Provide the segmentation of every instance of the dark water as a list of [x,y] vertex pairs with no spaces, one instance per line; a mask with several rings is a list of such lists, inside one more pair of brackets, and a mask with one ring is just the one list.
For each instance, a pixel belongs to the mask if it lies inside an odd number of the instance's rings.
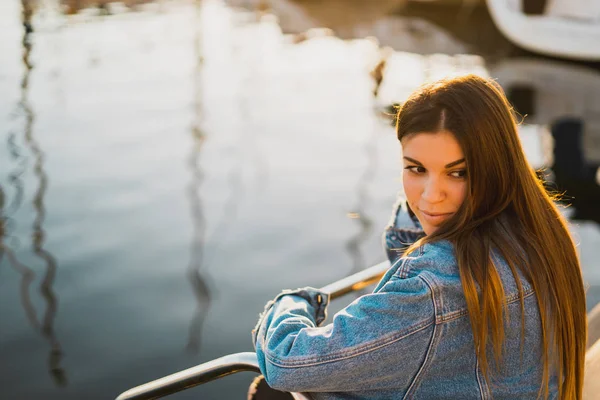
[[[83,1],[32,3],[5,0],[0,6],[0,367],[0,399],[108,399],[133,386],[223,355],[252,349],[249,334],[264,303],[283,288],[324,285],[384,259],[379,236],[400,185],[399,147],[388,121],[380,113],[388,105],[401,99],[425,80],[469,71],[497,78],[521,114],[529,114],[520,132],[531,164],[542,167],[571,198],[567,212],[580,248],[590,307],[600,300],[600,184],[600,71],[597,67],[535,57],[512,47],[494,28],[484,8],[463,9],[413,4],[402,9],[393,1],[356,6],[331,2],[288,1],[258,2],[179,1],[118,3],[98,7]],[[243,399],[252,374],[240,374],[178,394],[172,398]],[[386,62],[380,86],[369,72],[384,58]],[[304,31],[321,26],[331,27],[338,38],[322,30]]]

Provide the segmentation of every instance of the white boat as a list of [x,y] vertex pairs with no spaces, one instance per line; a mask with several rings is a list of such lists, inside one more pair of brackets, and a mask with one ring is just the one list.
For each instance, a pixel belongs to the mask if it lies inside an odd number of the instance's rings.
[[[564,118],[577,118],[585,123],[585,127],[582,140],[582,149],[583,157],[588,164],[600,164],[600,72],[595,69],[570,63],[532,58],[521,58],[504,60],[490,67],[490,76],[495,79],[503,87],[509,98],[521,114],[526,114],[525,122],[529,124],[544,125],[550,125]],[[528,100],[518,100],[518,90],[524,93]],[[519,103],[531,103],[520,108]],[[600,37],[597,46],[600,52]]]
[[[534,58],[504,60],[489,67],[490,74],[503,88],[510,102],[524,118],[525,124],[520,125],[521,138],[529,152],[537,157],[528,157],[534,168],[550,167],[551,174],[546,177],[556,185],[553,190],[565,191],[570,205],[569,218],[574,221],[583,220],[600,224],[600,140],[600,71],[572,63]],[[600,300],[600,292],[589,292],[596,300]]]
[[538,13],[525,12],[529,0],[487,0],[487,5],[491,16],[498,28],[510,41],[523,48],[530,51],[551,56],[577,60],[600,61],[600,1],[594,0],[539,0],[535,3],[543,5]]

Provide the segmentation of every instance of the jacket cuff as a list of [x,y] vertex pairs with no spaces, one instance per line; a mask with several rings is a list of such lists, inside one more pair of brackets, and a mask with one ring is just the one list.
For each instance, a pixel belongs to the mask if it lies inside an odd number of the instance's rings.
[[330,294],[311,287],[305,287],[292,290],[284,290],[273,299],[266,303],[263,311],[259,316],[258,322],[252,331],[252,341],[256,350],[257,334],[263,322],[276,303],[285,296],[295,296],[307,302],[312,308],[315,311],[313,316],[312,316],[316,326],[320,326],[327,318],[327,309],[330,299]]

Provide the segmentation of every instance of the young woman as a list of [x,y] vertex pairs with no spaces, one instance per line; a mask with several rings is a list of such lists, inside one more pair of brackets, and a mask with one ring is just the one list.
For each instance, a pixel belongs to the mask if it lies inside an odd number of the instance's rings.
[[397,113],[397,135],[401,144],[404,167],[403,178],[406,206],[399,202],[384,240],[392,265],[372,293],[361,297],[333,317],[333,323],[323,326],[329,295],[312,288],[284,291],[266,306],[252,335],[261,369],[269,386],[283,391],[306,392],[314,399],[527,399],[544,398],[581,399],[586,342],[586,312],[584,288],[576,250],[564,220],[523,154],[511,108],[497,83],[472,75],[427,84],[411,95]]

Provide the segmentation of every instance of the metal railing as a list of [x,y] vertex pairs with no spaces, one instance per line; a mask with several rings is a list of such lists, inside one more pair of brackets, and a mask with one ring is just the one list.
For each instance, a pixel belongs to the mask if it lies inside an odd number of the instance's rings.
[[[242,352],[228,355],[167,376],[130,389],[118,396],[116,400],[147,400],[156,399],[236,373],[248,371],[260,373],[255,352]],[[330,294],[331,300],[364,288],[379,281],[390,266],[388,260],[323,287],[322,291]],[[290,393],[297,400],[306,400],[305,396],[299,393]]]

